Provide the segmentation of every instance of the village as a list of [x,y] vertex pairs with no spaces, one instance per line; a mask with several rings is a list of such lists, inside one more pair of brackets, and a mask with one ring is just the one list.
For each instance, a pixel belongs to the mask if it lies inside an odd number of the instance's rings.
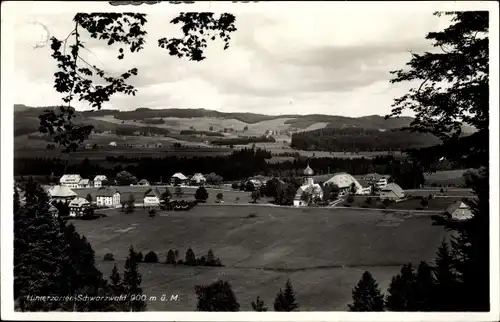
[[[330,175],[315,176],[314,170],[308,165],[303,171],[303,176],[292,183],[288,183],[279,178],[260,176],[251,177],[241,181],[223,182],[221,177],[213,173],[205,175],[198,173],[189,176],[179,172],[170,177],[168,183],[158,182],[152,184],[145,179],[137,180],[129,173],[123,171],[117,176],[132,178],[128,186],[104,175],[96,175],[92,179],[84,178],[78,174],[66,174],[60,177],[58,185],[43,185],[49,197],[51,205],[50,210],[54,216],[67,216],[71,218],[92,217],[96,212],[121,208],[122,211],[135,207],[147,209],[152,217],[160,210],[188,210],[197,203],[226,205],[231,204],[287,207],[291,208],[318,207],[334,209],[340,207],[354,209],[359,211],[376,209],[406,211],[410,213],[439,213],[442,219],[456,222],[468,220],[473,216],[466,196],[447,196],[443,189],[432,191],[415,189],[405,192],[390,176],[371,173],[355,177],[344,171]],[[436,207],[429,207],[429,203],[437,199],[444,201]],[[23,190],[18,186],[16,188],[23,202]],[[60,214],[62,204],[68,213]],[[407,202],[418,199],[417,208],[414,203]]]

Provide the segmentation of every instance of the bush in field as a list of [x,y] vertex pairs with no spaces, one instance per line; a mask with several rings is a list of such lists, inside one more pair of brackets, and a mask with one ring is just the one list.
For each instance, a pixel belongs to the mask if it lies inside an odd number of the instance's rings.
[[349,195],[346,200],[347,202],[351,204],[352,203],[354,202],[354,197],[351,195]]
[[106,253],[103,258],[104,261],[114,261],[114,255],[111,253]]
[[170,249],[167,254],[166,262],[164,263],[169,264],[176,264],[176,257],[174,251],[171,249]]
[[200,202],[206,202],[207,198],[208,200],[209,195],[205,187],[200,187],[196,190],[195,195],[195,199]]
[[144,260],[145,263],[156,263],[158,262],[158,258],[157,254],[153,251],[150,251],[145,255]]

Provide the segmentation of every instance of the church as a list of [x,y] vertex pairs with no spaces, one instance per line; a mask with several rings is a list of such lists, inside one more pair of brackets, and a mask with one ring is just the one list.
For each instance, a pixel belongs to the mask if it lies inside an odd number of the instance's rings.
[[[299,187],[296,193],[293,204],[298,207],[301,206],[307,206],[313,201],[317,199],[323,199],[323,191],[320,185],[314,182],[313,176],[314,172],[308,164],[306,168],[303,173],[303,186]],[[307,195],[307,199],[303,196],[305,192]]]

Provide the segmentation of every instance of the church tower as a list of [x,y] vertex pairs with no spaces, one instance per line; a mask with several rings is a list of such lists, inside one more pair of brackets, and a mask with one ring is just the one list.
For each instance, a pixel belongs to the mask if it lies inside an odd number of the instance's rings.
[[306,168],[303,173],[304,177],[304,184],[310,185],[314,184],[313,176],[314,174],[314,172],[311,167],[310,169],[309,162]]

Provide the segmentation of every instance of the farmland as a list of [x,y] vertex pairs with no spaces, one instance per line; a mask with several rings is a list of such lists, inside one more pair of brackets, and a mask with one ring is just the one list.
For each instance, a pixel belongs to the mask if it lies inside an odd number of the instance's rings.
[[177,249],[182,256],[190,246],[198,257],[212,249],[226,267],[219,268],[197,267],[171,267],[164,264],[141,264],[143,292],[149,296],[179,294],[179,302],[149,302],[149,310],[193,310],[196,305],[196,298],[192,287],[197,284],[208,283],[220,277],[232,284],[242,310],[251,310],[250,303],[258,294],[269,306],[280,287],[290,278],[296,291],[301,310],[344,310],[351,299],[351,291],[364,270],[370,270],[383,289],[387,287],[391,277],[398,272],[400,265],[409,261],[432,260],[437,246],[446,234],[442,226],[436,226],[428,216],[404,216],[396,214],[386,214],[376,211],[359,211],[339,209],[301,208],[297,209],[260,206],[200,205],[187,212],[160,212],[157,217],[149,218],[146,211],[138,209],[133,213],[126,214],[116,210],[106,211],[107,217],[92,221],[73,220],[77,230],[88,238],[94,248],[98,265],[107,277],[110,273],[114,262],[101,262],[105,253],[113,253],[121,271],[130,244],[142,252],[155,251],[163,263],[168,249]]

